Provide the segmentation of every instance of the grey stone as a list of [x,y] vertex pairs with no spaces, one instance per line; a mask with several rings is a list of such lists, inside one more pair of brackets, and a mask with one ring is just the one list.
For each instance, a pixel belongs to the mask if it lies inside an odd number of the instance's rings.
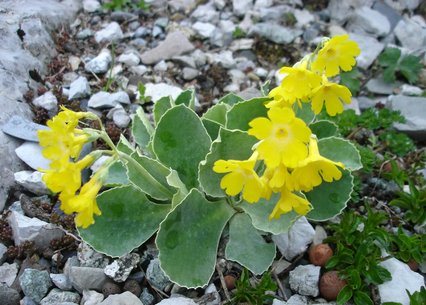
[[192,12],[191,17],[196,20],[204,22],[209,22],[214,23],[218,21],[219,19],[219,13],[215,8],[214,3],[210,2],[206,4],[202,5],[198,5],[196,9]]
[[137,253],[130,253],[126,255],[115,260],[110,264],[104,268],[105,274],[116,282],[123,282],[127,279],[131,272],[137,265],[139,263],[140,257]]
[[42,149],[37,143],[31,142],[24,142],[22,145],[15,149],[15,152],[18,157],[29,166],[35,170],[40,169],[48,169],[51,161],[42,156]]
[[393,92],[402,84],[399,82],[387,83],[381,78],[372,78],[367,82],[366,87],[368,91],[373,93],[387,95],[395,93]]
[[94,36],[94,34],[92,30],[87,28],[85,29],[84,29],[80,31],[76,34],[76,38],[80,40],[84,40],[89,38],[93,36]]
[[[69,88],[70,84],[78,78],[80,76],[75,72],[68,72],[63,74],[63,86]],[[71,58],[74,58],[78,60],[78,66],[81,62],[81,59],[77,57],[70,57],[69,60],[70,65],[72,66],[75,64],[70,62],[74,59]],[[77,67],[75,70],[76,70],[79,68]]]
[[198,305],[191,299],[186,297],[180,296],[175,296],[177,297],[172,297],[168,299],[165,299],[158,303],[156,304],[159,305]]
[[253,0],[234,0],[232,1],[233,13],[237,16],[241,17],[243,16],[249,11],[253,8]]
[[131,120],[130,116],[129,115],[123,107],[119,104],[118,104],[108,112],[107,117],[113,120],[114,124],[118,127],[122,128],[126,128],[129,124]]
[[2,264],[6,259],[7,247],[2,243],[0,243],[0,264]]
[[44,174],[38,171],[32,172],[34,171],[20,171],[13,174],[16,182],[27,190],[37,195],[50,194],[50,191],[42,180],[42,178]]
[[[370,67],[370,66],[382,51],[384,48],[384,44],[381,43],[376,39],[372,37],[360,34],[350,33],[350,38],[358,43],[361,50],[361,54],[357,58],[357,66],[361,68],[366,69]],[[343,2],[345,1],[340,1]]]
[[69,100],[84,98],[90,95],[91,93],[90,86],[87,79],[85,77],[81,76],[78,78],[70,84],[68,99]]
[[63,291],[59,289],[55,288],[53,288],[46,297],[41,300],[40,305],[53,305],[62,304],[65,302],[75,303],[79,304],[80,300],[80,296],[78,293],[67,291]]
[[37,303],[39,303],[48,292],[52,285],[48,272],[29,268],[26,268],[22,274],[19,278],[19,282],[23,292],[27,296]]
[[[400,42],[402,46],[410,50],[414,51],[424,49],[426,45],[426,27],[423,23],[423,26],[412,19],[405,18],[400,20],[394,29],[394,33],[396,37]],[[412,34],[415,33],[415,35]]]
[[351,18],[349,23],[347,26],[348,31],[355,32],[366,33],[377,37],[381,37],[390,33],[391,27],[389,20],[381,13],[366,6],[363,6],[355,11],[355,12]]
[[158,26],[154,26],[152,29],[151,35],[155,38],[160,36],[163,32],[163,29],[162,28]]
[[199,75],[199,71],[196,69],[191,68],[187,67],[184,67],[182,71],[182,75],[183,79],[187,80],[191,80],[195,78]]
[[122,63],[126,64],[128,66],[136,66],[140,63],[140,59],[138,55],[134,52],[131,51],[127,52],[126,52],[119,56],[117,60]]
[[[256,9],[254,13],[255,13],[258,18],[263,21],[268,21],[268,22],[272,21],[274,22],[282,20],[284,14],[291,12],[293,12],[293,8],[292,8],[288,5],[276,5],[272,7],[262,7],[258,9]],[[250,16],[247,13],[245,17]],[[241,29],[241,24],[240,27]]]
[[95,291],[89,290],[84,290],[81,302],[82,305],[97,305],[103,301],[104,299],[104,295]]
[[55,286],[62,290],[70,290],[72,289],[72,285],[68,277],[64,274],[55,274],[51,273],[50,276],[51,279]]
[[89,13],[93,13],[101,9],[101,4],[96,0],[83,0],[83,8],[85,12]]
[[315,21],[315,17],[312,13],[305,9],[306,10],[303,10],[295,9],[293,13],[297,21],[296,26],[300,28],[308,26],[308,25],[314,21]]
[[232,51],[226,50],[224,50],[219,53],[209,54],[207,54],[211,56],[211,59],[214,63],[221,64],[224,68],[229,69],[235,67],[236,63],[234,59]]
[[117,103],[111,104],[110,103],[110,95],[112,94],[104,91],[99,91],[91,96],[88,102],[88,107],[93,108],[102,108],[106,107],[110,108],[115,106],[116,104]]
[[382,102],[384,105],[386,102],[387,97],[385,98],[383,98],[371,99],[365,96],[360,96],[358,97],[357,97],[360,109],[363,110],[365,110],[369,108],[374,107],[377,103]]
[[258,89],[254,87],[249,87],[238,93],[236,94],[245,100],[248,100],[254,98],[263,96],[262,95],[262,94],[259,89]]
[[190,56],[193,58],[197,67],[200,67],[205,65],[207,61],[207,56],[202,50],[198,49],[197,49],[193,52],[192,52]]
[[84,290],[94,290],[101,291],[103,286],[108,280],[107,276],[104,274],[103,269],[98,268],[82,267],[71,266],[68,271],[69,272],[68,276],[74,288],[81,293]]
[[385,3],[380,1],[375,1],[373,7],[373,9],[379,12],[385,16],[386,16],[389,22],[391,27],[391,31],[393,30],[396,25],[401,19],[401,15],[391,7]]
[[167,71],[168,67],[168,64],[164,61],[166,60],[162,60],[156,64],[155,65],[153,69],[158,72],[163,72]]
[[188,52],[194,50],[194,46],[190,42],[183,32],[175,31],[176,32],[169,33],[164,41],[163,41],[155,48],[143,53],[141,56],[141,60],[143,64],[154,64],[162,60],[170,59],[174,56],[181,55]]
[[392,0],[384,0],[385,3],[397,10],[402,11],[405,9],[413,10],[418,7],[419,3],[420,5],[420,0],[400,0],[396,1]]
[[[275,298],[272,305],[304,305],[309,304],[308,299],[306,296],[302,296],[297,294],[293,295],[285,302],[286,301],[280,301],[276,299]],[[326,304],[331,305],[330,303],[326,303]]]
[[104,255],[95,251],[86,243],[83,242],[79,244],[77,253],[78,263],[79,261],[79,266],[83,267],[102,268],[106,267],[109,263],[109,262],[108,258]]
[[37,131],[40,130],[45,130],[50,129],[46,126],[34,123],[28,120],[21,116],[13,115],[2,127],[3,132],[10,135],[21,139],[36,142],[40,141],[38,140]]
[[173,62],[175,62],[184,67],[196,68],[197,66],[195,60],[192,56],[188,56],[184,55],[182,56],[175,56],[172,58]]
[[423,94],[423,90],[419,87],[406,84],[404,84],[400,87],[401,91],[400,93],[403,95],[414,96],[419,96]]
[[193,10],[197,5],[197,1],[193,0],[171,0],[167,2],[172,12],[183,12],[187,14]]
[[171,282],[160,267],[160,262],[158,258],[153,258],[150,262],[147,268],[146,273],[146,277],[151,284],[152,285],[161,290],[164,290]]
[[204,292],[204,294],[198,301],[197,299],[197,303],[202,303],[206,305],[219,305],[221,304],[221,300],[220,295],[217,290],[213,282],[212,284],[208,285]]
[[148,70],[148,68],[144,65],[137,65],[139,66],[134,66],[130,67],[130,71],[133,73],[139,75],[137,76],[141,76],[145,74]]
[[35,245],[41,249],[48,247],[53,239],[57,239],[62,237],[64,233],[59,228],[52,224],[43,221],[36,218],[30,218],[15,211],[12,211],[8,217],[8,221],[10,226],[12,230],[13,238],[16,245],[19,245],[25,241],[34,241]]
[[5,285],[0,283],[0,300],[2,300],[2,305],[18,305],[20,304],[20,300],[21,298],[19,294],[15,289],[9,288],[9,287]]
[[289,276],[289,281],[291,289],[302,295],[315,297],[318,296],[319,292],[318,284],[319,280],[320,272],[321,267],[312,265],[298,265],[294,270],[290,271]]
[[35,106],[40,107],[48,111],[56,111],[58,102],[56,96],[50,91],[49,91],[44,94],[40,96],[33,100],[33,102],[32,102]]
[[0,283],[4,283],[8,286],[11,287],[16,278],[18,271],[18,267],[16,263],[11,264],[7,263],[4,263],[4,264],[0,266]]
[[140,299],[144,305],[150,305],[154,304],[155,299],[153,295],[150,293],[149,292],[147,288],[143,288],[140,298]]
[[316,225],[315,228],[315,234],[313,240],[313,245],[315,245],[323,243],[323,240],[327,238],[327,233],[324,228],[320,225]]
[[128,291],[125,292],[120,294],[111,295],[106,298],[103,302],[99,303],[99,305],[144,305],[141,301],[141,300],[137,298],[134,294]]
[[117,22],[111,22],[101,30],[96,32],[95,34],[95,38],[96,42],[100,43],[105,42],[112,42],[120,40],[123,38],[123,33],[120,26]]
[[371,7],[374,1],[375,0],[366,0],[352,1],[330,0],[327,9],[332,20],[342,25],[346,22],[351,15],[354,10],[363,6]]
[[272,239],[277,246],[282,255],[288,260],[292,259],[306,250],[308,246],[312,241],[315,234],[315,230],[305,217],[301,217],[293,224],[288,232],[277,235],[273,235]]
[[386,269],[391,273],[392,277],[391,281],[387,281],[382,284],[378,285],[378,289],[381,301],[382,302],[398,302],[404,305],[409,305],[410,301],[408,295],[406,291],[407,289],[411,294],[416,291],[420,291],[421,287],[425,287],[424,280],[423,276],[418,273],[414,272],[410,269],[408,265],[394,258],[390,258],[380,263],[380,265]]
[[116,10],[118,11],[113,11],[111,14],[111,20],[119,22],[123,22],[128,21],[133,19],[137,19],[138,16],[132,13],[121,10]]
[[389,97],[386,106],[387,107],[393,110],[400,111],[403,116],[405,117],[406,121],[405,123],[395,123],[394,126],[397,130],[408,133],[420,139],[426,139],[426,118],[424,114],[426,113],[426,97],[412,97],[400,95],[393,95]]
[[111,52],[107,49],[102,49],[98,56],[97,56],[85,64],[85,70],[88,72],[92,72],[98,74],[106,73],[108,70],[112,60]]
[[294,41],[295,38],[301,35],[303,31],[286,27],[281,26],[277,24],[268,22],[260,22],[262,23],[257,23],[252,26],[249,30],[248,35],[253,36],[258,35],[263,38],[267,39],[278,44],[288,44]]
[[203,38],[210,38],[213,34],[213,33],[216,29],[216,28],[213,24],[204,22],[203,22],[198,21],[194,23],[192,27],[198,35],[202,37]]

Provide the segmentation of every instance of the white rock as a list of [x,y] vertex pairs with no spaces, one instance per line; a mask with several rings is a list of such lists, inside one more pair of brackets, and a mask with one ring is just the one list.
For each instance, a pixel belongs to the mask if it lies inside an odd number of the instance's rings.
[[315,245],[323,243],[323,240],[327,238],[327,233],[323,227],[319,225],[316,225],[315,228],[315,234],[313,240],[313,244]]
[[198,21],[194,23],[192,27],[196,32],[199,35],[203,38],[210,38],[215,30],[216,28],[213,24],[204,22],[200,22]]
[[167,71],[168,67],[167,62],[166,64],[165,60],[161,60],[161,61],[157,63],[154,67],[154,71],[163,72]]
[[129,115],[121,105],[122,104],[118,104],[112,109],[108,112],[107,117],[113,119],[114,124],[118,127],[122,128],[126,128],[129,124],[131,120],[130,116]]
[[36,218],[30,218],[12,210],[8,217],[8,221],[10,226],[12,230],[13,238],[16,245],[19,245],[25,241],[34,241],[35,245],[42,249],[50,245],[50,241],[62,237],[64,233],[60,229],[53,225],[45,222]]
[[103,29],[95,33],[95,39],[97,43],[106,42],[110,42],[119,40],[123,38],[123,36],[124,36],[119,24],[116,22],[111,22]]
[[[179,94],[183,91],[181,88],[163,83],[153,84],[155,83],[148,83],[146,84],[145,85],[145,96],[150,96],[152,101],[155,102],[161,98],[165,96],[170,96],[174,99],[176,99]],[[137,91],[137,99],[139,99],[139,94]]]
[[93,290],[84,290],[83,292],[83,296],[81,302],[82,305],[97,305],[103,301],[104,299],[104,297],[102,293],[99,293]]
[[136,75],[141,76],[145,74],[148,70],[148,68],[144,65],[136,65],[138,66],[134,66],[130,67],[130,71],[135,74],[138,74]]
[[81,62],[81,59],[79,57],[71,55],[70,57],[69,55],[68,61],[71,67],[72,71],[74,71],[78,70],[79,66]]
[[106,161],[107,160],[111,158],[110,156],[106,156],[104,155],[99,158],[90,166],[90,170],[95,173],[96,172],[99,170]]
[[221,51],[221,52],[217,54],[218,53],[212,54],[207,54],[211,56],[213,62],[216,63],[221,64],[224,68],[229,69],[235,67],[235,62],[232,51],[228,50],[224,50],[226,51]]
[[97,74],[99,73],[103,73],[107,72],[110,64],[112,60],[111,52],[107,49],[102,49],[98,56],[97,56],[85,64],[85,68],[86,72],[92,72]]
[[4,264],[0,266],[0,283],[4,283],[8,286],[10,287],[12,285],[16,278],[18,271],[18,267],[16,263],[11,264],[7,263],[4,263]]
[[38,171],[31,172],[33,171],[22,171],[14,173],[14,175],[15,181],[29,191],[37,195],[50,194],[50,192],[46,185],[42,179],[42,178],[44,174]]
[[408,265],[394,258],[390,258],[380,263],[380,265],[388,270],[392,274],[392,279],[382,284],[378,285],[379,294],[380,296],[381,302],[398,302],[404,305],[409,305],[410,301],[406,291],[407,289],[411,294],[425,286],[423,276],[411,270]]
[[274,1],[272,0],[256,0],[254,6],[255,9],[260,8],[264,8],[271,7],[274,3]]
[[88,13],[92,13],[101,9],[101,4],[96,0],[83,0],[83,7],[84,11]]
[[51,273],[50,276],[51,279],[55,286],[62,290],[66,290],[67,291],[71,290],[73,288],[71,282],[66,274],[55,274]]
[[253,8],[253,0],[234,0],[232,1],[233,13],[236,15],[240,17],[243,16],[249,11]]
[[140,257],[137,253],[130,253],[126,255],[115,260],[104,268],[104,273],[116,282],[123,282],[127,279],[131,272],[137,265],[139,263]]
[[158,303],[156,304],[159,305],[198,305],[192,299],[184,297],[182,297],[178,296],[180,297],[172,297],[168,299],[165,299]]
[[69,261],[75,266],[87,267],[96,268],[100,268],[102,269],[109,264],[109,261],[107,257],[101,253],[97,252],[93,249],[87,244],[87,243],[83,242],[79,244],[77,251],[77,262],[75,265],[73,261]]
[[320,272],[321,267],[312,265],[298,265],[294,270],[290,271],[289,276],[289,282],[291,289],[297,292],[302,295],[315,297],[318,296],[319,292],[318,284],[319,280]]
[[33,100],[33,102],[32,102],[35,106],[40,107],[48,111],[56,111],[58,102],[56,97],[51,91],[47,91],[47,92]]
[[304,252],[312,241],[315,234],[315,230],[305,217],[300,217],[292,226],[288,232],[277,235],[273,235],[272,239],[277,246],[282,255],[288,260],[291,260],[298,255]]
[[196,69],[191,68],[187,67],[184,67],[182,71],[182,75],[183,79],[187,80],[191,80],[195,78],[199,75],[199,71]]
[[117,61],[125,64],[129,66],[137,66],[140,62],[140,57],[134,52],[125,52],[118,57]]
[[423,90],[420,88],[419,87],[406,84],[404,84],[399,88],[401,89],[401,93],[402,95],[415,96],[419,96],[423,94]]
[[105,300],[98,304],[101,305],[144,305],[141,300],[140,300],[132,293],[128,291],[125,292],[120,294],[109,295]]
[[286,302],[275,299],[274,300],[272,304],[273,305],[305,305],[309,303],[307,297],[296,294],[294,295],[292,295]]
[[116,104],[111,105],[109,102],[110,102],[110,93],[103,91],[99,91],[91,96],[88,102],[88,107],[93,108],[107,107],[111,108],[115,106]]
[[303,10],[295,9],[293,13],[297,21],[296,26],[299,27],[303,27],[314,21],[315,21],[315,17],[312,13],[307,10]]
[[129,95],[124,91],[119,91],[112,93],[109,98],[114,102],[118,104],[128,104],[132,103],[130,101]]
[[68,275],[73,287],[80,293],[85,290],[96,290],[101,291],[104,284],[108,281],[108,277],[104,274],[103,269],[98,268],[84,267],[71,266],[67,271],[67,275]]
[[244,39],[238,39],[233,41],[230,46],[230,50],[235,51],[233,52],[240,50],[251,50],[253,47],[254,43],[254,39],[242,38]]
[[89,96],[91,92],[90,87],[88,80],[84,77],[81,76],[78,78],[70,84],[70,87],[68,95],[68,100],[70,100],[82,98]]
[[40,169],[48,169],[51,161],[45,158],[42,154],[42,149],[37,143],[33,142],[25,142],[14,150],[18,157],[29,166],[35,170]]
[[389,83],[385,82],[382,78],[372,78],[367,82],[366,87],[369,92],[386,95],[393,94],[395,89],[398,88],[401,83],[399,82]]
[[350,38],[358,43],[361,51],[361,54],[356,58],[357,62],[357,66],[361,68],[366,69],[370,66],[382,51],[384,48],[384,44],[381,43],[374,38],[369,36],[354,33],[350,33]]
[[287,27],[284,27],[278,24],[270,22],[259,22],[250,27],[249,32],[248,30],[248,35],[253,36],[258,35],[269,40],[278,44],[288,44],[292,42],[299,36],[304,32],[299,29],[295,29]]
[[[426,44],[426,27],[423,26],[411,19],[406,18],[399,21],[394,30],[394,33],[397,39],[401,42],[402,46],[413,51],[424,48]],[[412,34],[415,33],[415,35]]]
[[7,247],[2,243],[0,243],[0,264],[2,264],[6,259]]
[[204,22],[210,22],[214,23],[218,21],[219,19],[219,12],[217,11],[216,10],[213,2],[209,2],[206,4],[202,5],[198,5],[196,9],[192,12],[191,17],[195,19],[196,20]]
[[399,1],[391,0],[384,0],[384,2],[393,8],[397,10],[401,11],[405,9],[413,10],[419,6],[420,0],[397,0]]
[[348,26],[347,27],[349,31],[354,32],[366,33],[378,37],[386,36],[391,31],[391,26],[388,18],[379,12],[370,8],[371,7],[363,6],[355,11],[355,12],[351,18]]
[[268,71],[265,69],[261,67],[257,67],[256,69],[255,67],[254,73],[261,78],[266,78],[268,75]]
[[124,69],[122,64],[118,64],[108,70],[106,74],[108,77],[109,78],[118,78],[118,76],[122,73]]
[[204,297],[206,297],[209,301],[204,304],[208,305],[219,305],[221,302],[220,294],[219,294],[215,285],[213,284],[215,283],[211,283],[205,290],[203,298]]

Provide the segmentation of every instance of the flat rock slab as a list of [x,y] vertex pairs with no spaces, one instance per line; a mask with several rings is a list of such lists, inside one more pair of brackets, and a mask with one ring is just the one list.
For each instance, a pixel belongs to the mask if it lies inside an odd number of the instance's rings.
[[25,140],[35,142],[39,142],[37,134],[37,130],[45,130],[50,129],[46,126],[34,123],[21,116],[13,115],[2,127],[2,131],[7,134],[17,138]]

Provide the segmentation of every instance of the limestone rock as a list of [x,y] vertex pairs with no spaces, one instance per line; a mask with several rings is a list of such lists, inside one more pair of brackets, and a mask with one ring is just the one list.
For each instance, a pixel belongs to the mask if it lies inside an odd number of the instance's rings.
[[99,54],[99,55],[94,58],[87,63],[85,65],[85,70],[88,72],[92,72],[97,74],[106,73],[112,60],[111,52],[107,49],[103,49]]
[[381,43],[376,39],[372,37],[360,34],[350,33],[350,38],[358,43],[361,50],[361,54],[357,58],[357,66],[361,68],[366,69],[370,67],[370,66],[379,55],[384,48],[384,44]]
[[139,262],[140,258],[138,254],[134,253],[130,253],[113,261],[113,262],[104,268],[105,274],[116,282],[122,282],[126,281],[132,270],[136,267]]
[[120,26],[117,22],[111,22],[101,30],[96,32],[95,35],[95,39],[97,43],[107,42],[111,42],[121,40],[124,36]]
[[33,102],[32,102],[35,106],[40,107],[48,111],[56,111],[57,109],[58,102],[56,97],[51,91],[47,91],[46,93],[40,96],[33,100]]
[[300,265],[290,272],[289,277],[289,281],[291,289],[297,292],[302,295],[315,297],[319,295],[319,290],[318,286],[321,267],[312,265]]
[[13,283],[14,282],[18,272],[18,265],[15,263],[11,264],[7,263],[4,263],[4,264],[0,266],[0,283],[4,283],[8,286],[11,287]]
[[81,76],[78,78],[70,84],[70,87],[68,97],[69,100],[77,99],[82,98],[89,96],[91,92],[90,87],[88,80],[84,77]]
[[19,171],[14,174],[15,180],[18,184],[22,186],[27,190],[37,195],[51,194],[50,193],[50,192],[46,185],[42,179],[44,173],[42,173],[38,171]]
[[101,305],[144,305],[135,295],[130,292],[126,291],[126,292],[120,294],[116,294],[108,296],[105,300],[98,304]]
[[389,20],[383,15],[379,12],[366,6],[364,6],[356,10],[350,21],[349,25],[347,27],[349,31],[354,32],[366,33],[372,35],[376,37],[381,37],[389,34],[391,27]]

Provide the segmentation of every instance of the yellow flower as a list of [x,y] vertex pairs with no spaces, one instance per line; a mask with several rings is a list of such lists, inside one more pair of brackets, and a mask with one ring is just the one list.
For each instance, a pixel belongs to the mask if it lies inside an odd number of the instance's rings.
[[320,113],[323,107],[324,103],[327,112],[330,116],[334,116],[339,113],[343,113],[344,107],[342,101],[347,104],[351,104],[351,97],[352,95],[350,91],[347,87],[334,83],[328,82],[324,82],[322,85],[314,89],[312,93],[312,100],[311,107],[315,114]]
[[269,92],[268,97],[272,98],[273,100],[269,102],[265,105],[267,108],[280,107],[290,107],[293,105],[285,95],[285,93],[282,87],[278,86],[273,89]]
[[96,202],[96,197],[98,193],[102,186],[102,181],[98,179],[97,173],[81,188],[79,195],[74,196],[70,193],[66,192],[61,193],[60,200],[61,198],[61,208],[64,212],[69,214],[73,212],[77,213],[75,220],[76,225],[79,227],[86,228],[95,222],[93,216],[94,214],[101,215],[101,212]]
[[229,173],[221,179],[220,187],[224,189],[227,195],[234,196],[241,192],[244,200],[251,203],[258,202],[263,193],[263,184],[254,169],[256,161],[255,159],[243,160],[245,161],[235,160],[220,160],[216,161],[213,167],[213,171],[220,173]]
[[291,189],[296,190],[300,190],[306,192],[311,191],[315,187],[321,184],[323,180],[327,182],[331,182],[334,180],[339,180],[342,176],[342,174],[338,167],[344,168],[344,165],[340,162],[335,162],[321,156],[318,149],[317,140],[312,137],[309,146],[309,156],[298,164],[296,168],[294,168],[291,174],[292,185]]
[[305,199],[293,193],[285,187],[281,189],[281,195],[279,200],[275,206],[272,212],[269,216],[269,220],[277,219],[283,214],[288,213],[293,210],[300,215],[305,215],[311,210],[311,206],[309,202]]
[[296,100],[306,99],[310,94],[313,88],[315,88],[320,85],[321,80],[320,76],[302,67],[295,68],[293,67],[285,67],[280,69],[280,73],[286,73],[288,74],[283,80],[280,87],[281,87],[283,91],[283,95],[293,104]]
[[311,132],[302,119],[296,118],[292,109],[288,108],[281,108],[273,107],[268,112],[268,119],[263,117],[252,120],[249,124],[250,128],[247,133],[254,136],[260,141],[256,148],[259,154],[260,159],[263,159],[269,168],[274,168],[282,164],[288,167],[292,167],[307,156],[307,145]]
[[285,183],[289,183],[290,177],[290,175],[287,169],[287,167],[282,164],[280,164],[280,165],[273,169],[267,168],[266,169],[262,177],[266,177],[268,182],[267,184],[271,189],[276,190],[284,186]]
[[312,64],[312,70],[321,74],[325,73],[326,77],[331,77],[339,74],[339,69],[342,69],[344,71],[350,71],[356,63],[355,57],[360,54],[360,49],[355,41],[349,40],[349,35],[345,34],[343,35],[335,36],[326,42],[323,47],[318,53],[316,58]]

